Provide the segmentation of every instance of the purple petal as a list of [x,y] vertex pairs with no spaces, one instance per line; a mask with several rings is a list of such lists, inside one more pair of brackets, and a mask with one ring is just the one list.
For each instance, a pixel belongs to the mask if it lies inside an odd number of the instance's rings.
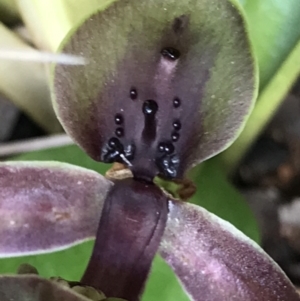
[[95,172],[67,164],[51,162],[11,162],[9,163],[0,163],[0,257],[7,257],[40,253],[49,252],[66,248],[93,237],[96,233],[104,199],[112,183],[99,174]]
[[0,276],[0,300],[3,301],[70,301],[88,301],[91,300],[74,292],[70,289],[62,286],[54,282],[34,276]]
[[194,0],[184,1],[164,0],[158,1],[121,0],[115,1],[106,8],[92,16],[67,38],[62,48],[63,52],[83,56],[90,62],[85,66],[56,66],[53,87],[57,114],[67,132],[94,159],[109,162],[117,161],[129,165],[137,178],[142,175],[151,179],[158,174],[166,178],[180,178],[188,168],[226,148],[237,135],[252,107],[256,84],[253,60],[243,20],[239,11],[228,0]]
[[176,201],[169,201],[169,215],[166,230],[160,248],[160,254],[172,268],[177,275],[192,300],[199,301],[260,301],[265,300],[276,301],[295,301],[300,299],[293,286],[285,275],[271,258],[257,245],[229,223],[208,212],[203,208],[193,205]]

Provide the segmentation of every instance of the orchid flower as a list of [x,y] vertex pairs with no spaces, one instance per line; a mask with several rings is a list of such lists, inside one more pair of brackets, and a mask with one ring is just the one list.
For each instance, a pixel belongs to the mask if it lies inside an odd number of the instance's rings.
[[[56,113],[67,134],[96,161],[115,164],[106,177],[95,172],[67,164],[51,162],[8,162],[0,164],[0,257],[8,257],[57,251],[96,237],[93,253],[80,283],[103,291],[106,296],[134,301],[140,300],[156,252],[171,266],[191,301],[242,301],[266,300],[295,301],[300,299],[292,284],[272,259],[257,245],[229,223],[200,207],[177,199],[154,183],[155,176],[170,181],[183,181],[188,170],[220,152],[230,145],[240,132],[253,105],[257,86],[255,61],[253,57],[244,19],[240,10],[228,0],[117,0],[112,3],[106,3],[100,11],[92,15],[71,32],[63,42],[60,51],[64,53],[83,57],[87,63],[83,65],[70,65],[56,64],[53,69],[52,92]],[[39,276],[0,276],[0,300],[25,300],[36,301],[53,300],[82,301],[86,298]]]

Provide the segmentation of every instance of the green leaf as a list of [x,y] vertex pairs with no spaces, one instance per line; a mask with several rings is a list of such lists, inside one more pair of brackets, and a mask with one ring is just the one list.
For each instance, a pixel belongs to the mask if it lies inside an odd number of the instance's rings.
[[260,75],[260,87],[264,88],[266,84],[270,81],[273,75],[277,70],[295,46],[300,37],[300,28],[299,24],[300,16],[300,0],[240,0],[245,10],[249,25],[251,39],[253,43],[255,52],[258,59]]
[[228,173],[233,172],[238,165],[240,161],[253,143],[274,115],[295,81],[296,81],[300,74],[300,38],[298,42],[289,55],[259,95],[257,103],[242,133],[229,149],[220,155],[221,159],[222,159]]
[[93,243],[94,242],[90,241],[74,247],[70,249],[48,254],[35,255],[23,257],[0,259],[0,273],[3,274],[10,273],[8,274],[16,273],[19,266],[24,263],[27,263],[37,268],[39,274],[43,277],[49,277],[58,276],[63,278],[69,280],[79,281],[87,265],[92,249]]
[[176,300],[177,301],[190,301],[189,297],[186,294],[179,283],[174,273],[169,266],[160,256],[156,256],[153,262],[152,272],[151,273],[148,282],[147,282],[145,291],[143,295],[142,301],[153,301],[157,300],[172,301]]
[[[93,242],[86,242],[86,243],[76,246],[70,249],[54,253],[35,256],[22,257],[16,258],[0,259],[0,274],[9,273],[15,273],[20,265],[25,262],[30,264],[38,269],[40,275],[44,277],[60,276],[65,279],[76,281],[80,280],[85,269],[92,251]],[[158,256],[154,260],[152,269],[142,300],[145,301],[161,300],[170,301],[189,301],[189,298],[185,294],[170,267]]]
[[75,301],[89,301],[90,299],[76,293],[70,289],[62,286],[57,283],[41,278],[37,276],[28,275],[24,276],[0,276],[0,297],[1,301],[12,301],[10,300],[19,301]]
[[240,0],[245,10],[249,25],[250,35],[259,64],[260,82],[260,93],[255,107],[243,131],[233,145],[221,155],[223,162],[228,173],[233,173],[240,161],[258,136],[263,130],[277,110],[300,73],[300,28],[299,24],[300,16],[300,1],[296,0],[288,0],[284,1],[278,0]]
[[0,21],[5,23],[6,24],[14,24],[18,21],[20,17],[18,11],[15,1],[9,0],[0,0]]

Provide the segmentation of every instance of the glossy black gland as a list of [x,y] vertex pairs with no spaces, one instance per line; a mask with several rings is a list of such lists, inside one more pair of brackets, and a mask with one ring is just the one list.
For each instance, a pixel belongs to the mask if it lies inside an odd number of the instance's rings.
[[155,116],[158,110],[158,105],[156,101],[149,99],[151,100],[146,100],[143,104],[142,110],[144,115],[144,127],[142,135],[142,137],[145,143],[150,143],[155,140],[156,136],[157,125]]
[[174,142],[178,141],[180,136],[178,132],[173,132],[171,136],[173,142]]
[[171,179],[175,178],[177,175],[180,161],[177,155],[175,153],[174,155],[175,149],[174,145],[170,142],[160,142],[157,148],[158,152],[158,155],[156,159],[156,164],[158,168],[160,173],[164,178]]
[[121,125],[123,122],[123,116],[120,114],[116,114],[115,117],[115,122],[117,125]]
[[171,154],[173,153],[175,149],[173,144],[169,142],[163,142],[159,144],[158,147],[159,152],[162,152],[166,154]]
[[158,151],[160,152],[164,152],[165,150],[165,148],[164,143],[160,143],[158,146]]
[[101,154],[101,160],[105,163],[111,163],[116,162],[128,164],[128,161],[133,160],[135,148],[134,145],[128,145],[124,146],[120,141],[118,138],[114,137],[109,139],[108,143],[103,147]]
[[169,60],[175,61],[176,60],[180,57],[180,51],[176,49],[171,47],[167,47],[167,48],[162,49],[161,53],[163,57]]
[[175,130],[179,131],[181,128],[181,122],[178,120],[177,120],[173,122],[173,126]]
[[133,87],[130,91],[130,98],[133,100],[137,99],[138,93],[137,95],[137,90],[134,88]]
[[129,160],[129,161],[134,159],[135,149],[135,148],[134,144],[129,144],[125,146],[124,149],[124,154],[126,159]]
[[124,148],[123,147],[121,143],[120,143],[119,139],[118,139],[114,137],[110,139],[108,143],[108,145],[112,148],[117,150],[118,149]]
[[158,106],[156,101],[152,100],[146,100],[143,105],[143,113],[146,115],[155,115],[158,109]]
[[168,154],[172,154],[174,151],[174,145],[171,143],[166,143],[165,146],[165,153]]
[[179,98],[174,98],[173,100],[173,104],[174,108],[176,108],[180,107],[181,103],[181,102]]
[[123,137],[124,133],[124,129],[122,128],[117,128],[115,132],[116,136],[120,138],[121,137]]
[[180,161],[178,156],[174,154],[175,155],[170,155],[166,154],[156,159],[156,163],[162,176],[167,179],[172,179],[177,177]]

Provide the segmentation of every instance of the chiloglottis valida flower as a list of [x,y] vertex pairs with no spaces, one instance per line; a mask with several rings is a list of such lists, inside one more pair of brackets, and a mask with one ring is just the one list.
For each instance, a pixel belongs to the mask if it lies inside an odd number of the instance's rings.
[[[236,138],[252,108],[256,93],[256,70],[243,15],[229,0],[118,0],[105,5],[101,10],[88,18],[68,35],[61,46],[61,52],[84,57],[88,64],[77,66],[55,65],[52,86],[54,105],[58,117],[67,133],[96,161],[122,164],[122,169],[110,171],[108,179],[92,171],[66,164],[49,162],[29,162],[1,163],[0,172],[0,255],[4,257],[49,252],[65,248],[96,236],[93,252],[81,282],[104,292],[107,296],[136,301],[140,299],[154,255],[158,252],[174,271],[192,301],[300,300],[291,283],[277,265],[254,243],[231,225],[200,207],[177,200],[153,183],[156,176],[169,181],[182,181],[189,169],[226,148]],[[8,296],[13,295],[12,287],[20,285],[31,297],[42,280],[38,278],[16,278],[10,281],[5,277],[0,278],[0,287]],[[57,290],[52,283],[45,282],[49,292]],[[55,300],[69,300],[60,293]]]

